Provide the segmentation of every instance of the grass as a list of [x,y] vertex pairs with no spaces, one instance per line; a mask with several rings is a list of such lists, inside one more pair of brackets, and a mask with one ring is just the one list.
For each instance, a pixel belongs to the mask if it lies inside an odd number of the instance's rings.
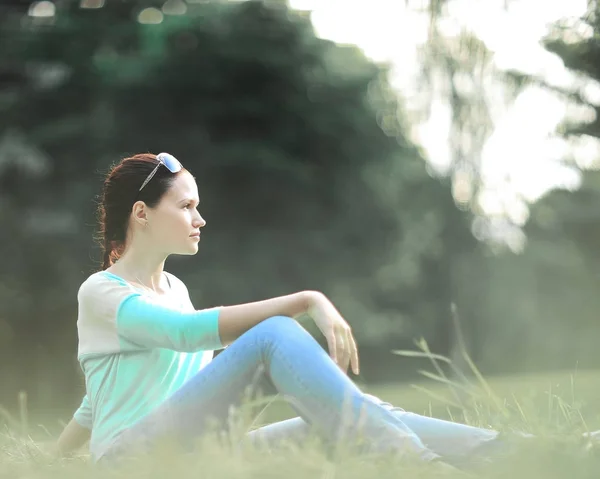
[[[543,374],[483,378],[472,364],[468,380],[458,371],[450,378],[442,367],[448,360],[431,354],[423,343],[418,351],[396,352],[407,356],[422,355],[430,358],[433,371],[423,371],[423,381],[408,385],[389,385],[365,389],[387,401],[419,414],[454,420],[506,432],[518,430],[534,433],[535,439],[524,439],[508,434],[507,439],[512,448],[494,460],[476,464],[464,471],[448,471],[432,465],[406,460],[358,456],[342,452],[333,458],[314,441],[302,447],[283,446],[275,452],[258,454],[245,448],[230,447],[215,439],[200,444],[193,454],[177,455],[167,445],[150,456],[130,460],[120,470],[105,470],[90,463],[85,452],[71,459],[57,459],[45,452],[45,443],[19,434],[19,420],[13,419],[14,428],[0,436],[0,479],[69,478],[168,478],[172,479],[205,478],[275,478],[298,479],[302,478],[347,479],[376,477],[380,479],[395,478],[476,477],[495,479],[597,479],[600,475],[600,447],[581,438],[584,432],[600,428],[600,371],[558,372]],[[264,423],[292,416],[291,408],[279,401],[274,401],[259,419]]]

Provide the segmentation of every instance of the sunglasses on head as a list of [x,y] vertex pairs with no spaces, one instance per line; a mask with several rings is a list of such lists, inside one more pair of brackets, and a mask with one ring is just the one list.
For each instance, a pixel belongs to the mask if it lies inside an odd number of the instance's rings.
[[168,153],[160,153],[156,156],[158,163],[151,173],[147,177],[139,189],[138,192],[142,190],[148,183],[153,177],[156,173],[161,165],[164,165],[170,172],[174,174],[179,172],[183,168],[181,164],[175,157]]

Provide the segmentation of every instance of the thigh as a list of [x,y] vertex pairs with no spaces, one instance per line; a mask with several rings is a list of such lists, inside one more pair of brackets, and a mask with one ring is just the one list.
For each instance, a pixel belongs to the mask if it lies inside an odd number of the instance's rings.
[[115,446],[119,451],[137,447],[146,448],[152,445],[158,440],[167,437],[183,444],[207,431],[211,426],[224,427],[233,409],[238,409],[245,397],[253,397],[259,390],[269,394],[275,391],[265,372],[260,353],[250,334],[244,341],[241,337],[221,353],[156,409],[122,434]]

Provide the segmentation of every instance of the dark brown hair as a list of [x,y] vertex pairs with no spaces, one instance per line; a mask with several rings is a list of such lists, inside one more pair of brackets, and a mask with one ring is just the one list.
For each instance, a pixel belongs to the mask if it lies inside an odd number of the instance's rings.
[[137,201],[143,201],[151,208],[156,206],[171,186],[178,173],[173,175],[166,167],[159,167],[156,173],[140,193],[139,189],[147,177],[157,165],[158,161],[155,154],[138,154],[131,157],[125,158],[111,168],[104,181],[98,211],[99,230],[97,237],[103,252],[103,261],[102,270],[107,269],[118,259],[124,250],[129,220],[133,205]]

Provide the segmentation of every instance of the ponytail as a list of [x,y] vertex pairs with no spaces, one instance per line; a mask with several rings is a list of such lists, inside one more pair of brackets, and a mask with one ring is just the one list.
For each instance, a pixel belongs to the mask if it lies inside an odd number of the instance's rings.
[[103,261],[102,270],[105,270],[113,264],[112,258],[111,257],[112,251],[111,242],[106,239],[105,238],[103,247],[104,249]]
[[100,225],[99,233],[97,239],[103,253],[103,257],[101,270],[103,271],[113,265],[115,261],[120,256],[119,251],[124,242],[113,239],[119,236],[118,232],[113,231],[114,227],[107,219],[107,211],[103,204],[101,203],[98,208],[98,217]]
[[123,242],[119,241],[109,240],[107,236],[104,240],[103,249],[104,249],[102,270],[105,270],[109,267],[113,265],[115,261],[119,258],[122,252],[123,246]]

